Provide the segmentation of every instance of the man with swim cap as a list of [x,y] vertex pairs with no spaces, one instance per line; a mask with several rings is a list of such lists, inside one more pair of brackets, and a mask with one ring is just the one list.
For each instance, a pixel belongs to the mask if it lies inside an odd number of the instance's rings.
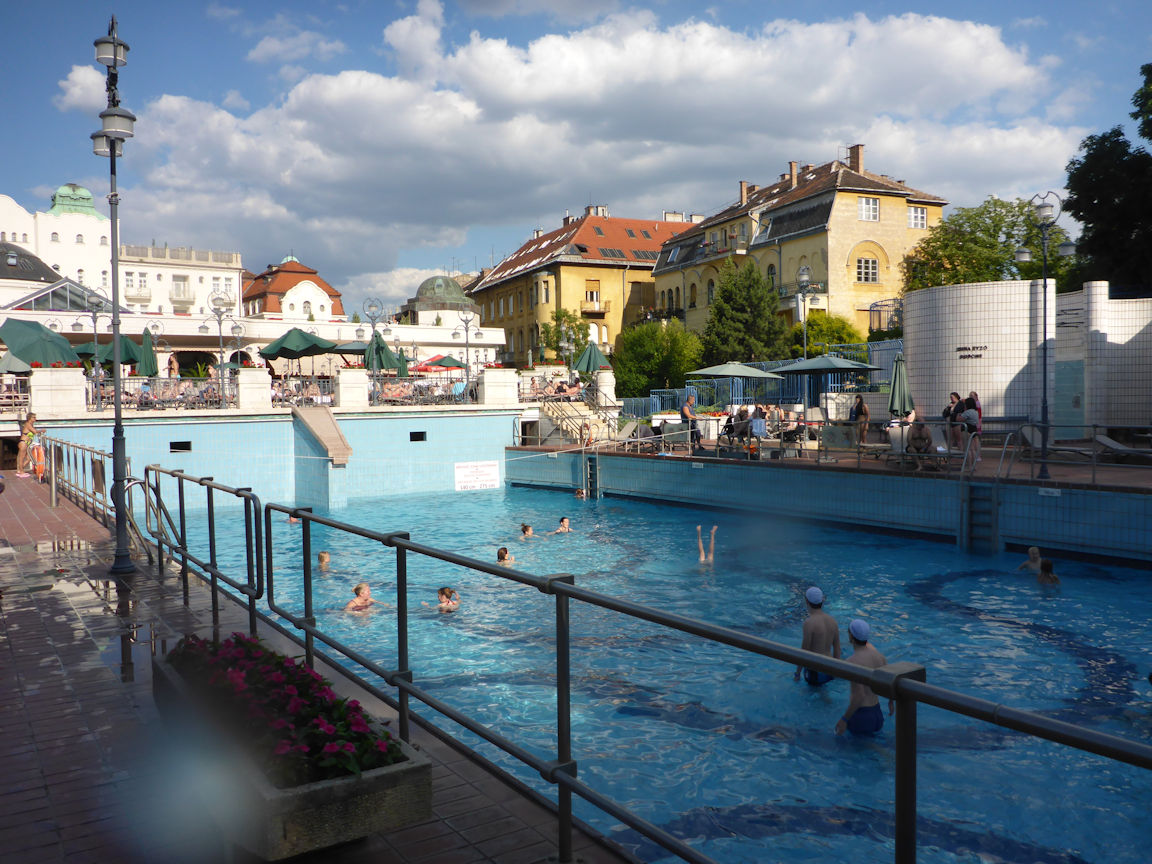
[[[844,714],[835,727],[835,734],[840,735],[847,731],[855,735],[874,735],[882,729],[884,718],[879,702],[879,697],[865,683],[850,682],[850,702]],[[878,668],[887,664],[886,658],[869,642],[871,628],[863,619],[854,619],[849,626],[849,634],[854,653],[845,661],[866,668]],[[894,712],[894,701],[889,699],[889,715]]]
[[[820,588],[814,586],[807,589],[805,596],[808,612],[808,617],[803,626],[802,649],[840,659],[841,653],[837,621],[822,609],[824,594]],[[803,673],[806,682],[811,686],[820,686],[832,680],[832,676],[818,671],[797,666],[793,679],[798,681]]]

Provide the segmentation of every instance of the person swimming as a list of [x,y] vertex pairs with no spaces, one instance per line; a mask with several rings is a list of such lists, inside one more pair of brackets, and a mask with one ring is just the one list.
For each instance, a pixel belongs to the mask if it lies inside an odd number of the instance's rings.
[[1027,570],[1034,573],[1040,573],[1041,561],[1040,551],[1038,547],[1033,546],[1028,548],[1028,558],[1016,569],[1021,570]]
[[532,526],[526,523],[521,523],[521,541],[531,538],[536,538]]
[[1040,585],[1060,585],[1060,580],[1054,572],[1054,565],[1051,559],[1043,558],[1040,562],[1040,567],[1037,580]]
[[[454,589],[449,586],[445,586],[437,589],[437,602],[436,607],[439,612],[444,613],[450,613],[454,612],[458,609],[460,602],[460,596]],[[433,605],[422,600],[424,607]]]
[[515,558],[510,553],[507,547],[500,547],[497,552],[497,563],[505,565],[510,565],[515,563]]
[[[808,615],[804,623],[801,649],[839,659],[841,655],[841,649],[837,621],[821,608],[826,598],[820,587],[812,586],[805,591],[805,599]],[[820,686],[832,680],[832,676],[814,669],[797,666],[793,680],[800,680],[801,674],[810,686]]]
[[372,605],[384,605],[377,600],[371,597],[371,590],[368,582],[361,582],[353,588],[354,594],[354,598],[348,602],[344,608],[345,612],[360,612],[367,611]]
[[702,538],[701,527],[699,524],[696,528],[698,545],[699,559],[700,563],[710,563],[714,561],[715,540],[715,536],[718,526],[714,525],[711,528],[709,548],[706,555]]
[[328,551],[320,551],[317,556],[318,568],[321,571],[329,571],[331,556]]
[[571,529],[569,521],[569,517],[565,516],[560,518],[558,528],[549,534],[570,533]]

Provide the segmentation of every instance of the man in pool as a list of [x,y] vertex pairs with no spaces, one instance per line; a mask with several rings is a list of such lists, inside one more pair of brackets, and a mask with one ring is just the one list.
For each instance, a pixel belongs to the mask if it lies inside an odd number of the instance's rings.
[[560,517],[558,528],[552,532],[548,532],[552,534],[565,533],[571,533],[569,517]]
[[[879,704],[879,697],[866,684],[851,682],[850,687],[850,703],[835,727],[835,735],[841,735],[846,731],[859,736],[874,735],[883,728],[884,716]],[[854,653],[845,661],[866,668],[878,668],[887,664],[886,658],[869,642],[870,626],[861,619],[854,619],[849,626],[849,634]],[[894,701],[889,699],[889,715],[894,712]]]
[[[841,653],[837,621],[822,609],[824,595],[820,588],[812,586],[805,593],[808,616],[803,626],[802,649],[840,659]],[[832,676],[818,671],[797,666],[793,680],[799,680],[802,673],[806,682],[811,686],[820,686],[832,680]]]

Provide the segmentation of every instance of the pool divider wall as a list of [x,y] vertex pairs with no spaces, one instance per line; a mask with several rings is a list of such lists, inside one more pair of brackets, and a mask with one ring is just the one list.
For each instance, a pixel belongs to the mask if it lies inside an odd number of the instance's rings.
[[[818,470],[757,463],[741,464],[673,457],[617,455],[597,452],[600,493],[697,506],[759,512],[765,515],[813,520],[842,526],[914,533],[967,545],[969,487],[980,487],[996,504],[996,534],[991,551],[998,552],[1007,545],[1038,546],[1048,551],[1064,550],[1079,554],[1104,555],[1140,562],[1152,562],[1152,494],[1122,491],[1057,488],[1019,483],[975,483],[962,479],[910,477],[823,467]],[[571,490],[581,486],[583,454],[536,452],[537,458],[522,458],[532,451],[509,449],[506,475],[510,484]]]

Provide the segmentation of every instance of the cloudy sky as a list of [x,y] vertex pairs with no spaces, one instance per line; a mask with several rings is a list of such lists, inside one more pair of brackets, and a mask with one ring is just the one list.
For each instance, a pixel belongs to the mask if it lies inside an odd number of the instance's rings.
[[617,217],[658,218],[664,209],[711,213],[735,200],[739,180],[769,183],[793,160],[820,164],[863,142],[866,166],[963,205],[1063,188],[1065,166],[1086,134],[1125,124],[1142,63],[1152,62],[1152,5],[1147,0],[869,4],[866,11],[842,1],[732,0],[714,5],[657,0],[638,5],[612,0],[318,0],[283,2],[54,0],[7,6],[4,84],[8,131],[0,188],[29,210],[46,209],[51,192],[63,182],[82,182],[102,201],[108,190],[107,162],[91,154],[89,137],[105,104],[103,69],[93,59],[92,40],[104,34],[113,11],[131,52],[119,79],[123,105],[138,114],[137,133],[119,164],[122,240],[239,251],[252,271],[294,253],[345,293],[349,312],[371,293],[401,303],[427,274],[476,270],[514,251],[537,226],[549,231],[588,204],[605,204]]

